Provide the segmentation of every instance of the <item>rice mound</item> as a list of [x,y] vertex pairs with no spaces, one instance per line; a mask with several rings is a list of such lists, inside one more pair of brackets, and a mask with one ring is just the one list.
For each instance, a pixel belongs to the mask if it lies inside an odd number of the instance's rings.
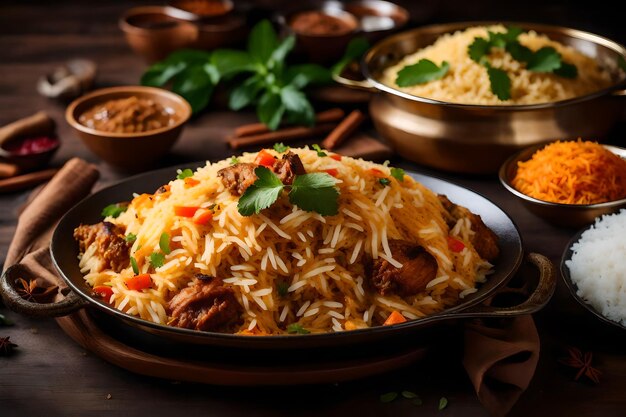
[[608,319],[626,326],[626,268],[624,268],[624,261],[626,254],[626,209],[622,209],[618,214],[605,215],[598,219],[592,227],[583,233],[578,241],[572,245],[573,254],[570,260],[566,261],[566,265],[569,269],[572,282],[577,286],[577,295]]
[[[571,79],[552,74],[527,71],[523,64],[513,59],[509,53],[499,48],[493,48],[488,56],[492,67],[504,69],[511,79],[511,99],[503,101],[492,93],[486,68],[469,58],[467,49],[476,37],[488,38],[488,31],[503,32],[507,29],[501,25],[487,27],[472,27],[465,30],[443,35],[433,44],[405,57],[398,63],[384,70],[380,82],[413,95],[446,102],[482,105],[513,105],[545,103],[569,99],[588,94],[609,86],[611,82],[610,74],[593,59],[572,48],[533,31],[522,33],[519,37],[520,43],[534,51],[544,47],[553,47],[560,53],[564,61],[575,65],[578,70],[578,77]],[[446,60],[450,65],[449,72],[441,79],[409,87],[398,87],[395,81],[400,70],[406,66],[414,64],[425,58],[440,66]]]
[[[188,187],[182,179],[172,179],[166,193],[136,195],[125,212],[116,218],[108,217],[104,220],[125,228],[126,232],[136,235],[131,251],[138,264],[139,273],[150,273],[149,255],[159,249],[159,238],[165,231],[171,235],[172,250],[152,273],[153,287],[142,291],[128,290],[124,280],[134,275],[130,266],[119,272],[102,268],[93,243],[82,256],[79,265],[87,283],[93,287],[104,285],[112,287],[111,304],[120,310],[156,323],[168,324],[167,302],[172,296],[188,286],[196,273],[219,277],[232,289],[243,309],[242,324],[236,332],[240,334],[284,334],[284,324],[299,323],[313,333],[349,330],[380,325],[395,309],[411,320],[438,312],[474,292],[492,270],[492,265],[480,257],[470,241],[473,234],[469,220],[461,218],[450,230],[443,216],[443,209],[436,194],[407,175],[402,182],[394,180],[384,187],[371,172],[373,168],[390,178],[390,167],[344,156],[339,161],[329,157],[319,157],[315,150],[292,148],[309,172],[337,171],[336,184],[340,192],[338,214],[326,217],[299,209],[283,195],[273,206],[257,215],[241,216],[237,207],[239,198],[229,193],[218,176],[218,170],[230,166],[230,160],[208,163],[194,172],[195,186]],[[436,258],[439,272],[423,292],[405,299],[395,295],[368,295],[364,261],[381,258],[396,266],[401,264],[393,258],[388,244],[390,239],[402,239],[417,242]],[[210,226],[199,226],[189,219],[173,215],[176,205],[205,207],[218,205]],[[449,249],[448,234],[464,242],[466,247],[458,253]],[[246,153],[238,158],[240,162],[253,162],[258,154]],[[281,283],[288,287],[282,297],[278,288]],[[281,156],[273,150],[265,150],[276,156]]]

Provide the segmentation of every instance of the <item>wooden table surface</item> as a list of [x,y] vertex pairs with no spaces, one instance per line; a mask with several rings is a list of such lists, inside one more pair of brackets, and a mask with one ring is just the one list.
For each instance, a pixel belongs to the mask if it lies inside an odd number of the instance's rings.
[[[0,416],[168,415],[181,410],[190,415],[241,416],[322,415],[417,415],[482,416],[487,413],[479,403],[456,355],[441,353],[405,369],[353,382],[301,387],[261,388],[233,388],[182,383],[139,376],[109,364],[85,351],[66,336],[52,320],[34,320],[0,309],[15,322],[15,327],[0,327],[0,336],[8,336],[20,346],[13,357],[0,357]],[[0,122],[3,124],[44,109],[56,120],[63,144],[52,165],[60,165],[70,157],[78,156],[98,164],[104,184],[124,177],[96,160],[70,131],[63,118],[64,105],[39,96],[35,88],[37,78],[68,58],[83,57],[95,60],[99,67],[97,86],[136,84],[146,65],[129,50],[116,23],[120,14],[134,2],[126,1],[69,2],[23,2],[5,0],[0,7]],[[626,335],[599,322],[574,302],[560,280],[556,293],[547,307],[536,315],[542,343],[540,362],[532,383],[512,411],[511,416],[596,415],[606,417],[626,414]],[[626,37],[619,18],[605,2],[594,2],[593,10],[565,2],[549,3],[534,1],[503,9],[494,1],[471,2],[471,10],[460,1],[451,1],[442,6],[428,0],[417,4],[406,1],[418,23],[451,20],[494,19],[528,20],[567,25],[596,32],[625,43]],[[478,191],[496,203],[512,217],[521,230],[526,250],[544,254],[557,264],[574,230],[556,229],[530,214],[506,193],[494,175],[480,178],[436,172],[399,160],[394,162],[423,172],[437,175]],[[237,125],[254,120],[253,114],[213,110],[204,113],[189,124],[164,165],[207,159],[220,159],[230,154],[222,139]],[[570,373],[556,362],[567,344],[594,351],[594,361],[602,373],[602,383],[598,386],[573,381]],[[0,195],[0,265],[4,261],[15,227],[18,209],[27,197],[27,192]],[[420,393],[425,403],[419,408],[407,402],[381,403],[378,395],[389,391],[405,389]],[[623,122],[611,136],[610,142],[624,144],[626,126]],[[440,413],[436,405],[442,395],[449,399],[449,407]]]

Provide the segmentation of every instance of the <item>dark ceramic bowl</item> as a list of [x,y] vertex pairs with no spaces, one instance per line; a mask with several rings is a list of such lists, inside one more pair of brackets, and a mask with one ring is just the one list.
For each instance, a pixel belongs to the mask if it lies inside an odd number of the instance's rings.
[[[513,188],[512,181],[516,174],[518,162],[529,160],[536,151],[542,148],[547,144],[540,144],[522,150],[508,158],[499,169],[499,177],[501,184],[525,206],[529,211],[551,223],[558,226],[577,229],[590,224],[599,216],[612,213],[626,206],[626,198],[609,202],[585,205],[563,204],[548,202],[531,197]],[[626,149],[608,145],[602,145],[607,149],[619,156],[626,159]]]
[[[125,171],[136,172],[150,167],[166,154],[178,139],[186,123],[191,115],[191,107],[185,99],[167,90],[158,88],[141,86],[123,86],[100,89],[77,99],[70,104],[66,111],[66,120],[75,131],[84,143],[93,153],[112,166]],[[87,127],[79,122],[80,115],[96,105],[111,100],[127,98],[133,96],[150,99],[164,106],[175,119],[175,123],[171,125],[157,129],[135,133],[126,133],[106,132]]]
[[[491,297],[516,274],[523,258],[522,240],[518,230],[513,222],[501,209],[485,198],[471,191],[439,179],[413,173],[408,174],[437,193],[446,194],[452,201],[466,206],[472,211],[481,215],[486,224],[498,235],[501,253],[495,265],[495,271],[477,292],[466,297],[457,305],[436,314],[392,326],[379,326],[366,329],[331,333],[301,335],[249,336],[198,331],[153,323],[117,310],[98,297],[94,297],[91,289],[84,279],[77,262],[78,246],[73,237],[73,230],[81,223],[95,223],[102,220],[100,213],[103,207],[116,202],[128,200],[132,193],[152,192],[176,176],[177,166],[139,175],[100,191],[83,200],[66,214],[55,229],[51,244],[51,255],[60,275],[71,288],[64,302],[52,304],[33,304],[21,299],[14,289],[15,281],[20,274],[18,265],[7,270],[0,283],[0,287],[7,306],[21,313],[43,316],[63,315],[75,310],[87,307],[104,312],[110,320],[109,328],[120,327],[146,336],[163,343],[172,343],[252,350],[280,350],[288,354],[293,349],[321,349],[314,354],[319,355],[324,348],[335,349],[351,345],[359,350],[364,346],[393,346],[395,341],[403,347],[407,337],[411,336],[423,341],[428,340],[432,327],[457,319],[477,317],[507,317],[535,312],[542,308],[552,296],[555,286],[555,275],[551,262],[542,256],[534,254],[528,258],[540,271],[539,285],[531,297],[518,306],[506,308],[482,306],[482,302]],[[206,163],[202,162],[183,167],[193,169]]]

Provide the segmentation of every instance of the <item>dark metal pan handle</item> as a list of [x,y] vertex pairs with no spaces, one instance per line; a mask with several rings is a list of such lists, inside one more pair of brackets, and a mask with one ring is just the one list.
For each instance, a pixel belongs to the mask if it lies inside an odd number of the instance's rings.
[[556,286],[556,270],[552,262],[543,255],[535,253],[529,253],[527,256],[527,261],[535,266],[539,271],[539,281],[534,291],[525,301],[518,305],[510,307],[496,307],[481,305],[473,307],[459,313],[454,314],[454,318],[484,318],[509,317],[535,313],[546,305],[554,293]]
[[15,288],[16,282],[23,274],[24,267],[20,264],[16,264],[7,269],[0,278],[0,294],[6,306],[10,309],[15,312],[33,317],[55,317],[64,316],[83,308],[90,303],[80,297],[69,289],[62,301],[53,303],[37,303],[26,300],[22,298]]

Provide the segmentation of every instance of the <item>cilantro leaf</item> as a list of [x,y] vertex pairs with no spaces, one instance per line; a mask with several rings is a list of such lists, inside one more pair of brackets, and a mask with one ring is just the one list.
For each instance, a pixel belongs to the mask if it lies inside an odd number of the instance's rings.
[[511,42],[506,45],[506,50],[512,57],[514,59],[520,62],[529,62],[535,54],[530,49],[516,41],[515,42]]
[[233,165],[237,164],[239,163],[239,159],[237,157],[233,156],[230,159],[230,164]]
[[177,170],[178,176],[177,174],[177,179],[184,179],[193,176],[193,172],[191,169],[187,168],[188,169],[181,170]]
[[515,42],[519,36],[523,33],[523,29],[520,28],[515,26],[509,26],[511,27],[507,27],[507,32],[503,35],[505,40],[508,42]]
[[391,167],[390,170],[391,176],[398,180],[398,181],[403,182],[404,180],[405,172],[403,169],[399,168],[395,168]]
[[505,48],[507,43],[507,39],[505,33],[499,32],[494,32],[488,31],[489,39],[489,44],[494,47],[501,48]]
[[323,216],[334,215],[338,214],[338,201],[339,193],[335,185],[335,181],[332,176],[326,173],[310,173],[296,176],[293,182],[289,197],[290,202],[304,210],[317,212]]
[[380,178],[379,181],[380,184],[384,186],[388,186],[391,182],[388,178]]
[[573,64],[562,62],[560,67],[558,69],[554,70],[554,74],[555,74],[561,77],[568,78],[576,78],[578,74],[578,72],[577,67]]
[[162,233],[161,237],[160,235],[159,246],[163,253],[167,255],[171,253],[170,244],[170,237],[168,233]]
[[127,210],[128,207],[125,205],[116,204],[112,204],[107,206],[102,210],[101,215],[104,217],[111,217],[116,218],[120,215]]
[[281,143],[276,143],[273,145],[273,149],[277,152],[279,153],[283,153],[287,151],[289,148],[289,146],[285,145],[283,144],[285,143],[279,142]]
[[317,144],[313,144],[312,147],[317,153],[317,156],[320,157],[325,157],[328,155],[323,151],[322,151],[321,147]]
[[135,242],[137,238],[136,234],[130,233],[129,234],[125,236],[125,240],[130,243],[131,243]]
[[443,78],[449,70],[449,62],[443,61],[440,67],[428,59],[422,59],[415,64],[406,66],[397,73],[396,84],[401,87],[404,87],[427,83],[427,82]]
[[561,57],[559,53],[552,47],[543,47],[536,51],[528,62],[527,69],[531,71],[538,72],[552,72],[557,69],[561,67]]
[[294,323],[287,326],[287,332],[290,334],[308,334],[311,332],[299,325],[298,323]]
[[491,44],[485,39],[480,37],[476,37],[473,42],[473,43],[468,46],[468,54],[473,61],[480,63],[481,59],[488,54],[491,47]]
[[279,177],[267,168],[262,166],[256,168],[255,172],[257,179],[252,185],[248,187],[244,193],[240,198],[238,204],[238,211],[243,216],[249,216],[253,214],[257,214],[262,210],[271,206],[278,198],[283,190],[284,186]]
[[491,87],[491,91],[501,100],[507,100],[511,98],[511,82],[507,73],[501,69],[495,68],[489,66],[487,69],[490,81]]
[[135,258],[131,256],[130,259],[131,266],[133,271],[135,275],[139,274],[139,270],[136,259]]
[[156,268],[163,266],[165,259],[164,255],[163,254],[154,252],[150,256],[150,262],[153,267]]

